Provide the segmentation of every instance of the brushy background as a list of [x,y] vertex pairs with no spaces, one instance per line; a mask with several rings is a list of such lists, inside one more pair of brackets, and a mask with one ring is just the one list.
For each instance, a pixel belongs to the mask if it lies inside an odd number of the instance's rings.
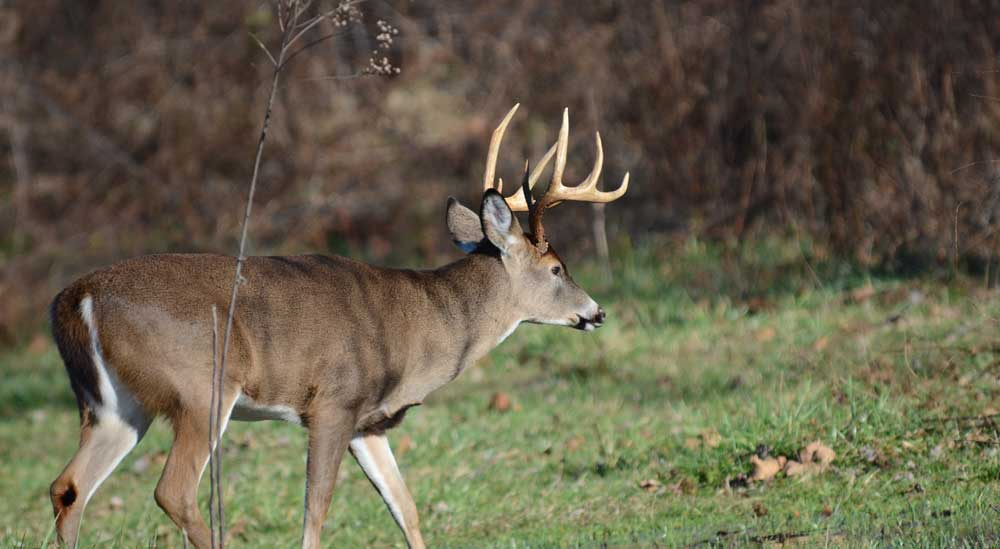
[[[280,91],[251,232],[254,253],[342,252],[394,264],[420,256],[426,264],[440,263],[449,246],[442,224],[445,196],[456,195],[468,203],[476,201],[489,132],[515,100],[524,103],[501,155],[501,172],[511,182],[526,155],[536,159],[554,139],[561,108],[569,106],[572,117],[571,182],[585,174],[593,158],[592,131],[601,130],[606,146],[606,186],[630,169],[634,183],[627,196],[607,211],[610,240],[622,246],[650,233],[730,241],[770,232],[814,242],[819,250],[876,268],[906,269],[933,264],[969,267],[991,278],[1000,200],[998,165],[1000,6],[997,2],[749,1],[632,2],[531,0],[483,2],[398,0],[363,3],[364,21],[296,59]],[[202,3],[38,0],[0,3],[0,40],[4,57],[0,91],[0,341],[17,343],[43,324],[46,301],[75,275],[118,258],[155,251],[192,250],[232,252],[271,67],[249,33],[271,44],[276,31],[269,3],[226,0]],[[562,207],[550,217],[559,249],[592,250],[590,208]],[[380,19],[401,29],[388,56],[403,72],[394,78],[358,77],[373,49]]]
[[[523,103],[500,156],[500,175],[513,183],[526,156],[536,160],[554,140],[562,107],[570,107],[572,128],[567,182],[580,180],[593,163],[593,131],[600,130],[605,142],[605,189],[632,172],[629,194],[606,209],[566,204],[546,216],[548,232],[580,283],[610,312],[608,325],[592,335],[553,327],[525,327],[389,434],[416,499],[425,537],[433,546],[480,547],[743,545],[985,547],[1000,541],[1000,295],[997,291],[1000,199],[1000,2],[751,1],[387,0],[360,3],[365,18],[296,58],[280,85],[250,229],[252,254],[341,253],[391,266],[437,266],[458,257],[443,226],[448,194],[476,207],[489,133],[514,102]],[[37,547],[53,533],[47,487],[77,446],[78,415],[57,353],[45,331],[47,303],[72,278],[123,257],[166,251],[234,252],[272,68],[251,35],[270,45],[278,39],[270,1],[0,1],[0,547]],[[232,546],[285,547],[300,537],[305,431],[269,422],[232,425],[226,434],[225,497]],[[182,546],[182,535],[156,507],[151,494],[171,442],[170,427],[160,421],[90,502],[82,530],[85,547]],[[324,536],[329,544],[370,547],[398,546],[402,539],[359,469],[345,463]],[[812,476],[749,480],[755,455],[793,456],[814,440],[838,453],[833,466]],[[389,78],[361,75],[374,52],[402,71]],[[603,226],[610,246],[606,257],[598,250]],[[380,41],[387,24],[400,30]]]

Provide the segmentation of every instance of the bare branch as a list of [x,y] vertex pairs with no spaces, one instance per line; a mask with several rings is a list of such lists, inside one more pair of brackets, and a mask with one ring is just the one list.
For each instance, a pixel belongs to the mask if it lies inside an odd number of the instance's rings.
[[304,51],[320,43],[341,34],[339,32],[335,32],[322,36],[322,37],[307,43],[291,54],[285,60],[282,64],[286,65],[292,61],[293,59]]
[[305,22],[303,28],[288,41],[288,46],[292,45],[298,41],[302,36],[328,17],[324,14],[315,17]]
[[[215,495],[210,502],[210,515],[212,514],[211,503],[216,503],[217,524],[219,528],[212,530],[212,548],[224,549],[225,538],[224,507],[221,483],[222,475],[221,450],[222,414],[226,363],[228,347],[231,336],[239,287],[244,280],[242,274],[243,267],[246,260],[245,250],[249,221],[252,212],[253,200],[260,171],[260,166],[269,126],[279,80],[290,43],[288,29],[294,28],[301,11],[294,9],[290,20],[282,25],[283,31],[278,60],[272,62],[273,68],[271,85],[266,104],[261,132],[259,136],[242,225],[239,247],[224,334],[222,340],[221,356],[218,361],[217,376],[213,370],[213,392],[209,416],[210,432],[214,433],[214,447],[210,445],[210,461],[215,462],[213,468],[214,476],[211,488]],[[281,3],[279,3],[279,21],[283,20],[280,14]]]
[[216,310],[213,304],[213,358],[212,395],[209,414],[211,478],[210,515],[212,519],[212,548],[224,549],[225,533],[224,506],[221,487],[222,481],[221,438],[222,433],[224,389],[228,347],[232,332],[239,288],[244,281],[242,273],[246,258],[245,252],[248,230],[264,147],[269,129],[273,106],[282,71],[294,57],[312,46],[337,35],[333,33],[311,41],[290,54],[291,47],[304,35],[324,20],[329,19],[338,27],[345,26],[359,15],[354,6],[357,2],[340,2],[335,9],[299,23],[299,18],[312,6],[312,1],[277,0],[277,17],[281,33],[281,42],[276,59],[257,36],[250,34],[268,57],[273,67],[271,86],[266,103],[261,131],[259,136],[241,230],[239,246],[224,332],[221,341],[221,352],[218,345],[218,326]]
[[250,32],[249,34],[261,49],[267,56],[271,63],[273,67],[277,67],[277,62],[265,45],[262,42],[254,33]]

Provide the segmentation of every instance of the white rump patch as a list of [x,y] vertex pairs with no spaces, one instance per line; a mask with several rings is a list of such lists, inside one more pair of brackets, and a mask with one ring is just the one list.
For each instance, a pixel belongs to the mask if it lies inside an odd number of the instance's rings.
[[81,300],[80,309],[82,318],[88,329],[90,342],[91,358],[97,371],[98,383],[98,391],[102,402],[99,406],[95,406],[95,414],[100,422],[113,415],[137,431],[145,429],[149,422],[144,411],[134,396],[125,385],[120,382],[113,369],[108,368],[103,356],[99,337],[97,324],[93,311],[93,299],[88,294]]
[[90,341],[91,358],[97,374],[97,390],[102,404],[91,403],[97,421],[93,434],[94,444],[108,447],[119,446],[121,451],[115,452],[118,457],[114,464],[106,468],[103,476],[93,483],[90,493],[85,495],[84,501],[88,501],[96,489],[138,441],[148,428],[150,421],[135,397],[118,378],[113,370],[108,368],[102,353],[96,320],[93,309],[93,301],[91,295],[87,295],[80,301],[80,313],[83,321],[87,328]]
[[284,405],[276,405],[260,404],[241,392],[236,400],[231,415],[231,419],[239,421],[252,421],[279,420],[298,425],[302,423],[299,415],[292,407]]

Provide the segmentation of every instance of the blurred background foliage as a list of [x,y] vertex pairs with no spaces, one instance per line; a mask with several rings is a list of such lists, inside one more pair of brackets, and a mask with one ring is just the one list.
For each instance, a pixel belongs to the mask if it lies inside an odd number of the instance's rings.
[[[313,47],[289,68],[279,93],[251,227],[253,253],[343,252],[389,264],[435,265],[455,256],[444,228],[444,202],[450,194],[475,207],[490,130],[515,101],[523,104],[501,152],[500,174],[514,182],[525,155],[536,160],[554,140],[562,107],[571,109],[571,148],[567,182],[582,179],[593,161],[592,133],[599,128],[605,142],[605,189],[631,170],[633,184],[625,198],[607,209],[607,230],[613,247],[625,248],[651,234],[736,242],[773,234],[810,243],[807,254],[837,257],[869,267],[962,266],[988,273],[994,269],[1000,196],[998,181],[1000,2],[730,1],[499,0],[490,2],[389,0],[363,3],[364,21]],[[122,257],[161,251],[233,252],[271,67],[250,34],[272,44],[277,33],[268,2],[135,2],[35,0],[0,3],[0,342],[11,343],[44,323],[47,302],[58,288],[88,270]],[[592,252],[595,209],[571,204],[547,216],[555,246],[578,257]],[[391,78],[359,77],[374,49],[381,19],[401,29],[388,54],[403,73]]]

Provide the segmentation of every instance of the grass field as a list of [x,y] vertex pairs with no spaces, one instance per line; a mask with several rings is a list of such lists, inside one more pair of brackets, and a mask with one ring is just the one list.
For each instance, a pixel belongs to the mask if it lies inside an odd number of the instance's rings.
[[[691,545],[980,546],[1000,545],[1000,298],[976,280],[946,274],[905,277],[870,274],[782,242],[735,248],[698,243],[648,244],[614,258],[614,284],[581,265],[576,276],[609,311],[610,323],[591,335],[552,327],[524,326],[480,364],[414,410],[390,437],[420,512],[425,540],[434,547],[661,546]],[[77,447],[77,412],[56,352],[41,339],[0,359],[0,547],[39,547],[51,527],[47,488]],[[303,494],[305,431],[281,423],[234,423],[226,434],[224,468],[228,530],[234,547],[291,547],[299,542]],[[181,535],[155,505],[152,494],[171,435],[160,420],[90,502],[83,525],[83,547],[181,547]],[[330,547],[389,547],[403,544],[389,514],[354,462],[346,461],[323,536]],[[815,475],[746,484],[751,458],[763,444],[771,454],[792,456],[814,439],[822,441],[838,453],[831,469]],[[491,398],[500,391],[513,402],[505,412],[490,408]]]

